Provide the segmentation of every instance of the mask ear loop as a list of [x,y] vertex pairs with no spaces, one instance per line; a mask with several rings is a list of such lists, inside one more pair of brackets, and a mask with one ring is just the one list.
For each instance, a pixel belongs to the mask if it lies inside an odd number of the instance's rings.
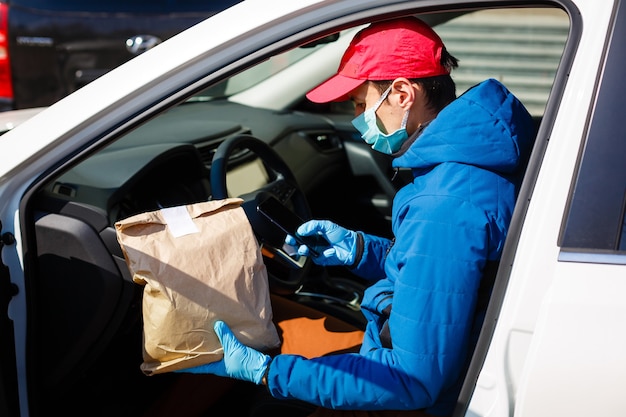
[[378,100],[375,103],[372,109],[373,109],[374,112],[378,110],[378,109],[382,103],[387,97],[391,90],[392,86],[390,85],[382,94]]
[[401,129],[406,129],[407,124],[408,122],[409,110],[408,110],[404,113],[403,118],[401,124]]
[[[372,108],[373,111],[376,112],[384,100],[386,99],[392,88],[391,84],[381,95],[381,96],[377,101]],[[406,129],[407,124],[408,122],[409,110],[407,110],[404,114],[401,123],[401,129]]]

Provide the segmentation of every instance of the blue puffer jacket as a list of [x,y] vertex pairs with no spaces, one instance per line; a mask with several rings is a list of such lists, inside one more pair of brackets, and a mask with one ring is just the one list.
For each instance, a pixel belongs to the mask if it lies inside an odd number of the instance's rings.
[[474,324],[478,290],[485,266],[489,260],[499,260],[517,195],[518,167],[529,151],[533,130],[532,119],[522,104],[497,81],[488,80],[471,89],[447,106],[423,131],[410,147],[393,161],[394,167],[404,167],[413,169],[414,180],[399,191],[394,200],[392,224],[395,241],[364,234],[364,255],[354,270],[360,275],[379,280],[366,291],[361,307],[369,323],[360,353],[322,357],[308,360],[294,355],[279,355],[273,361],[268,377],[270,391],[276,398],[295,398],[330,408],[359,410],[396,409],[424,409],[432,414],[445,415],[452,413],[476,329]]

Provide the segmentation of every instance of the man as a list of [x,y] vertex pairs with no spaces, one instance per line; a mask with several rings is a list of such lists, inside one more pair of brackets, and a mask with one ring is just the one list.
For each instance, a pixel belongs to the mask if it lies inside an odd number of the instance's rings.
[[[224,349],[224,360],[191,371],[212,373],[265,385],[275,398],[296,399],[320,406],[315,415],[413,415],[451,415],[481,323],[483,287],[493,279],[515,203],[520,172],[531,143],[532,119],[521,103],[496,80],[486,80],[457,99],[450,71],[458,62],[447,53],[440,37],[419,19],[401,18],[372,24],[357,34],[344,54],[337,74],[311,91],[306,97],[315,102],[351,100],[355,103],[355,126],[372,149],[394,156],[393,167],[411,168],[414,179],[393,198],[392,240],[349,230],[328,221],[312,220],[299,227],[299,235],[323,234],[332,245],[313,260],[320,265],[347,265],[355,274],[373,280],[362,301],[362,311],[368,321],[358,352],[312,357],[281,353],[274,358],[241,345],[223,322],[217,322],[214,327]],[[307,247],[300,246],[298,252],[307,256]]]

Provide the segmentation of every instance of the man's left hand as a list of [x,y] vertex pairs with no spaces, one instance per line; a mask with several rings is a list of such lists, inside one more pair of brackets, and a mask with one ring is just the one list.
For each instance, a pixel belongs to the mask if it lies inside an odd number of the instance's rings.
[[264,354],[242,344],[223,321],[217,321],[214,325],[214,329],[222,345],[224,352],[224,356],[222,360],[188,369],[184,369],[176,372],[203,374],[213,374],[252,382],[258,385],[262,383],[263,377],[271,359],[269,355]]

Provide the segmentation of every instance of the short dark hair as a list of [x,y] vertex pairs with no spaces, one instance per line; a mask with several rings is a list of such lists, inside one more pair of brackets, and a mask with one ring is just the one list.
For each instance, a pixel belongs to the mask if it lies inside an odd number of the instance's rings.
[[[410,81],[420,85],[425,92],[426,98],[426,105],[437,112],[441,110],[456,98],[456,85],[449,74],[416,79],[410,79]],[[450,71],[458,67],[458,59],[451,55],[444,47],[442,51],[441,64]],[[393,80],[386,80],[384,81],[372,81],[382,93],[390,86]]]

